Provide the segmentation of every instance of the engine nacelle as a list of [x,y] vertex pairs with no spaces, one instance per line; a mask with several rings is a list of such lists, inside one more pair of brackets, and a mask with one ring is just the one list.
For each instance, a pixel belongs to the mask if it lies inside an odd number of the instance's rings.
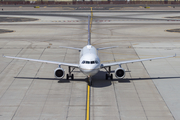
[[125,76],[125,70],[122,68],[117,68],[115,71],[115,76],[120,79],[123,79]]
[[61,68],[57,68],[54,70],[54,74],[56,78],[61,79],[64,77],[65,73],[63,69]]

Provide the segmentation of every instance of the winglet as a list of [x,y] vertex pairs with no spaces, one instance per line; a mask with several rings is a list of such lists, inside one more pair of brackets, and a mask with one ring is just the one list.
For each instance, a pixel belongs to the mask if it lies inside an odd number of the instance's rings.
[[3,53],[2,56],[3,57],[5,57]]
[[175,55],[172,57],[176,57],[176,52]]

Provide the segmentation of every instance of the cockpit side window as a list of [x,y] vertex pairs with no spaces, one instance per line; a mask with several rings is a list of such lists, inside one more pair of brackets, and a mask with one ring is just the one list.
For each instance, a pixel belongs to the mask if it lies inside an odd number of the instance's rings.
[[95,63],[98,64],[98,61],[96,59]]
[[85,64],[85,61],[82,61],[82,64]]

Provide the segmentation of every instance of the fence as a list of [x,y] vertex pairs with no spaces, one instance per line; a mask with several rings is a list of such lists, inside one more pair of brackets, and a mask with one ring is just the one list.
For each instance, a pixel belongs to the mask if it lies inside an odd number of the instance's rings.
[[30,1],[0,1],[0,4],[3,5],[13,5],[11,4],[17,5],[21,4],[22,5],[47,5],[45,4],[52,5],[97,5],[102,4],[106,5],[111,4],[111,5],[126,4],[158,4],[156,5],[165,4],[180,4],[180,1],[65,1],[61,2],[57,1],[45,1],[41,0],[43,1],[32,1],[34,2]]

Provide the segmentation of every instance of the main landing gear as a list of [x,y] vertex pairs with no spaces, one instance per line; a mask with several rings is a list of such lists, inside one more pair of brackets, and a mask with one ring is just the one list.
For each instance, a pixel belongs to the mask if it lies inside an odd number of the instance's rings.
[[72,73],[75,68],[74,66],[72,70],[71,69],[70,65],[68,69],[69,73],[69,74],[66,75],[66,77],[67,81],[70,77],[73,81],[74,77],[74,73],[73,75]]
[[106,76],[106,80],[108,80],[110,77],[111,81],[113,78],[113,74],[111,74],[111,67],[109,65],[108,70],[106,67],[104,68],[107,72],[105,78]]

